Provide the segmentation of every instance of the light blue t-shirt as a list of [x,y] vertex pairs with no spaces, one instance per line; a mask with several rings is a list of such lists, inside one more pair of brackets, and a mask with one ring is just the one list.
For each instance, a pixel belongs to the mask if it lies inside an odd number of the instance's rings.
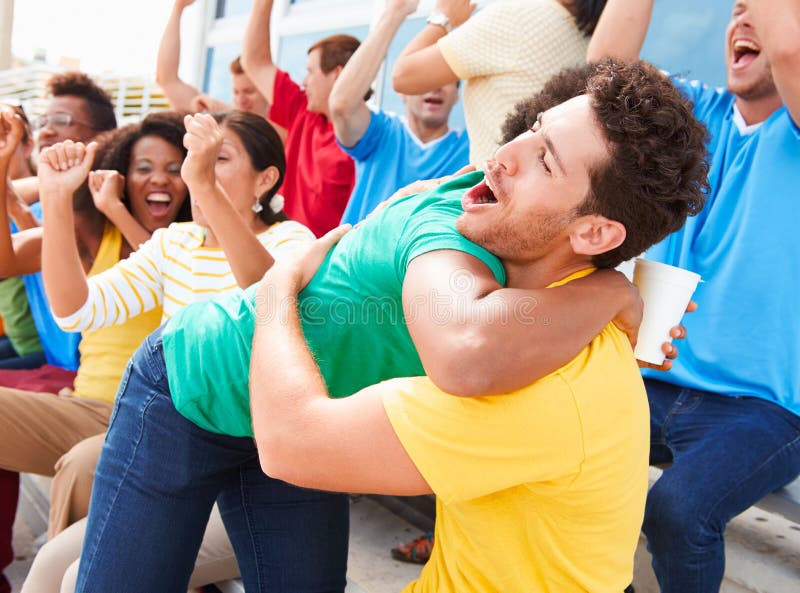
[[[69,370],[76,371],[79,365],[79,356],[78,347],[82,334],[63,332],[54,320],[45,291],[41,272],[22,276],[25,287],[29,305],[36,329],[39,335],[45,356],[48,364]],[[42,217],[41,205],[37,202],[29,208],[37,219],[41,221]],[[12,225],[12,232],[16,232],[16,228]]]
[[709,128],[710,174],[711,191],[706,206],[699,215],[689,218],[685,226],[648,251],[647,257],[699,273],[703,279],[693,298],[700,304],[697,312],[683,317],[689,336],[680,344],[680,354],[670,373],[646,371],[645,376],[683,386],[734,396],[753,396],[772,401],[800,415],[800,241],[796,240],[800,206],[800,131],[783,106],[757,128],[743,133],[735,120],[734,95],[727,90],[713,89],[696,82],[674,81],[695,102],[694,113]]
[[398,189],[418,180],[436,178],[454,173],[469,163],[469,145],[466,131],[451,130],[442,137],[424,144],[409,130],[406,120],[394,114],[378,111],[372,113],[369,126],[361,140],[350,149],[339,144],[356,162],[356,184],[342,218],[342,223],[356,224],[370,214],[378,204],[389,197]]

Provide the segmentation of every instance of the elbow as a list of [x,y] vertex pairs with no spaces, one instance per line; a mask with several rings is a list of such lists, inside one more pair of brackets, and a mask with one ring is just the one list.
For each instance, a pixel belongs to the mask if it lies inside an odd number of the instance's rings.
[[489,347],[488,339],[479,331],[470,331],[467,335],[458,340],[458,345],[447,350],[447,359],[435,369],[428,372],[430,379],[442,390],[452,395],[463,397],[474,397],[491,394],[494,384],[496,363]]
[[414,84],[416,83],[414,73],[407,65],[404,61],[398,59],[392,72],[392,85],[395,91],[402,94],[420,94],[426,91],[420,89],[419,85]]

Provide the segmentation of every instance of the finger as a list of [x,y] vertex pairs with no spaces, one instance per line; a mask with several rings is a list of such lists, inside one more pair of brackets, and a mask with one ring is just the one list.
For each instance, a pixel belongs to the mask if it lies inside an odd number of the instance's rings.
[[83,170],[88,174],[94,162],[95,155],[98,147],[98,143],[93,141],[88,144],[84,149],[81,161],[80,163]]
[[687,304],[686,312],[689,313],[696,311],[698,307],[698,303],[694,301],[690,301],[688,305]]
[[662,346],[662,351],[668,359],[675,359],[678,354],[678,349],[672,343],[665,342]]
[[67,160],[67,166],[71,168],[77,163],[82,160],[83,152],[83,147],[82,143],[76,143],[72,142],[64,146],[64,153]]
[[679,325],[671,328],[669,334],[673,339],[682,339],[686,337],[686,329],[684,325]]
[[317,240],[318,245],[323,246],[327,246],[328,249],[338,242],[340,239],[352,229],[352,225],[348,224],[344,224],[328,232],[324,236]]
[[68,169],[68,157],[66,151],[68,146],[72,145],[72,141],[68,140],[67,141],[54,145],[51,161],[58,171],[64,171]]

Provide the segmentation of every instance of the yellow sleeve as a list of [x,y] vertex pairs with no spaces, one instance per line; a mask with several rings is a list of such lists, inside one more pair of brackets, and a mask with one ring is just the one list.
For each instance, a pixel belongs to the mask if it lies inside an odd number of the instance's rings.
[[476,398],[461,398],[444,393],[425,377],[401,379],[385,382],[383,401],[389,419],[402,444],[423,476],[444,503],[474,499],[518,485],[567,478],[578,473],[583,457],[582,430],[570,387],[556,373],[526,388],[506,395]]

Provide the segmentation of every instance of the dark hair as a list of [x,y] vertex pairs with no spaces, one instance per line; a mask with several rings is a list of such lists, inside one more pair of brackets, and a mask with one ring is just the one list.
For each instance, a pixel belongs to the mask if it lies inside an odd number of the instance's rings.
[[507,117],[502,127],[502,144],[507,143],[531,128],[536,121],[539,113],[542,113],[572,98],[586,93],[586,86],[589,79],[596,71],[596,64],[584,64],[580,66],[565,69],[550,78],[536,95],[517,104],[514,109]]
[[610,159],[590,172],[590,190],[577,211],[578,215],[598,214],[624,224],[627,238],[616,249],[592,257],[597,267],[612,267],[639,254],[683,225],[687,216],[696,214],[703,208],[707,189],[706,128],[693,117],[691,104],[672,84],[668,78],[651,65],[642,61],[628,63],[609,60],[598,64],[589,64],[565,70],[551,79],[537,95],[517,105],[503,125],[505,143],[531,128],[539,113],[581,94],[590,94],[595,116],[611,149]]
[[237,57],[233,59],[230,63],[229,68],[231,74],[244,74],[245,72],[241,64],[241,56],[237,56]]
[[352,36],[344,34],[335,34],[320,40],[315,43],[308,49],[307,53],[309,54],[316,49],[320,49],[320,67],[324,74],[328,74],[338,66],[344,66],[360,45],[360,41],[356,38]]
[[[149,114],[140,123],[127,125],[121,128],[103,133],[96,138],[100,146],[96,154],[93,169],[115,170],[124,175],[128,174],[133,147],[142,138],[148,136],[157,136],[180,150],[183,159],[188,152],[183,145],[185,130],[182,116],[175,112],[158,112]],[[183,203],[176,217],[175,222],[191,221],[191,202],[187,198]],[[88,209],[88,204],[83,203],[87,201],[93,203],[87,187],[85,194],[82,187],[75,195],[75,203],[81,205],[82,209]],[[127,199],[123,199],[126,207],[130,207]]]
[[586,35],[592,35],[602,12],[606,4],[606,0],[575,0],[572,5],[574,12],[574,17],[578,28]]
[[608,60],[596,65],[596,71],[587,81],[587,91],[591,98],[594,114],[611,146],[611,159],[590,172],[590,190],[577,215],[594,213],[622,223],[626,230],[626,238],[619,247],[594,257],[593,262],[599,267],[611,267],[642,253],[649,247],[683,226],[687,216],[697,214],[705,205],[705,194],[708,190],[707,129],[694,118],[690,101],[679,92],[668,78],[651,64],[641,61],[625,63]]
[[282,210],[276,213],[270,207],[270,202],[281,186],[285,175],[286,163],[283,144],[277,132],[270,123],[260,116],[240,110],[234,110],[212,114],[214,118],[220,125],[233,131],[241,141],[250,159],[252,167],[257,171],[261,172],[273,165],[278,171],[279,177],[274,186],[259,197],[259,203],[264,207],[258,215],[265,224],[269,225],[289,219]]
[[76,71],[53,74],[47,83],[47,89],[49,94],[55,97],[64,96],[77,96],[85,101],[88,114],[92,121],[92,128],[97,131],[104,131],[111,130],[117,127],[117,123],[111,98],[106,91],[99,87],[95,81],[85,73]]

